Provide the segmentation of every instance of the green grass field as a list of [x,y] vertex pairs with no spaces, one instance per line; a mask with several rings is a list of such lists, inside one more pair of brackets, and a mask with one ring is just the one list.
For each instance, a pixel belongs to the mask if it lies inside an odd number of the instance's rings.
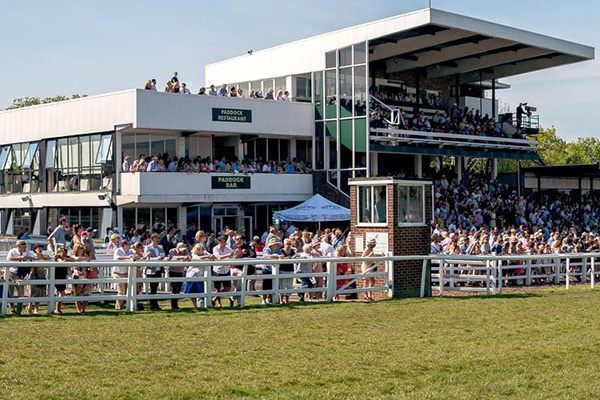
[[600,293],[587,287],[577,287],[567,291],[563,289],[540,290],[534,293],[504,296],[390,300],[371,304],[363,303],[314,304],[200,311],[189,308],[176,311],[142,312],[129,315],[94,306],[86,315],[0,317],[0,334],[3,339],[0,352],[0,399],[82,399],[91,398],[118,399],[150,398],[155,399],[247,398],[316,399],[361,398],[464,399],[509,398],[533,399],[566,398],[592,399],[600,396],[599,360],[600,346]]

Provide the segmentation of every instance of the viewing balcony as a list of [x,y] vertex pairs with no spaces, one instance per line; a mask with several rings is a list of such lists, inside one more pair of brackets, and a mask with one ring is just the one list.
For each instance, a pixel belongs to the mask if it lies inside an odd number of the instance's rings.
[[120,184],[121,190],[117,200],[118,205],[133,203],[199,203],[222,202],[289,202],[304,201],[312,196],[312,174],[281,174],[259,173],[246,175],[242,174],[231,174],[209,173],[192,174],[175,172],[138,172],[134,173],[124,172],[120,174]]
[[393,152],[415,154],[423,154],[457,156],[468,156],[490,158],[528,159],[537,159],[537,142],[533,140],[486,136],[466,135],[451,133],[443,133],[381,128],[371,129],[370,143],[371,151]]

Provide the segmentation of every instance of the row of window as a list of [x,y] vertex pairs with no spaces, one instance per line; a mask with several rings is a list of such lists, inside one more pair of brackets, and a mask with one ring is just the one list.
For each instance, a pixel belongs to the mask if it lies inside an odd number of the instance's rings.
[[[388,210],[387,186],[383,185],[373,185],[369,186],[358,186],[357,200],[358,220],[358,224],[385,224],[389,221]],[[410,186],[398,185],[395,188],[398,198],[398,214],[399,224],[425,224],[425,185],[412,185]]]

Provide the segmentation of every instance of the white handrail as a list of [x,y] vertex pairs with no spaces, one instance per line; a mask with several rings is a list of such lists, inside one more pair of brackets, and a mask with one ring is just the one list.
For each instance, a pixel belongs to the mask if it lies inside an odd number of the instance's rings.
[[466,135],[454,133],[441,133],[432,131],[428,132],[398,129],[372,128],[370,132],[385,134],[385,135],[394,134],[409,136],[416,136],[430,138],[437,138],[446,140],[451,139],[463,139],[473,141],[496,142],[528,145],[537,146],[537,141],[526,139],[502,138],[490,136],[470,135]]

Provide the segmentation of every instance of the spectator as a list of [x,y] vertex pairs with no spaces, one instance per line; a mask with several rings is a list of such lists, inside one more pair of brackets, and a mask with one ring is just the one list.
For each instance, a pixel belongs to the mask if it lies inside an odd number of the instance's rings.
[[[227,238],[222,235],[217,238],[217,246],[214,247],[213,254],[216,260],[221,260],[231,258],[233,251],[227,244]],[[224,277],[230,275],[230,267],[226,265],[213,265],[212,275],[216,277]],[[231,281],[225,280],[214,281],[214,287],[217,293],[223,292],[227,292],[231,290]],[[215,296],[212,300],[213,307],[217,305],[221,307],[221,296]]]
[[[184,242],[178,242],[176,247],[171,249],[168,254],[169,260],[174,261],[188,261],[192,258],[188,251],[188,250]],[[186,267],[177,267],[169,266],[169,277],[174,278],[179,278],[184,277]],[[180,294],[182,286],[182,282],[171,282],[171,294]],[[178,299],[174,298],[175,299],[171,299],[171,309],[179,309],[178,303]]]

